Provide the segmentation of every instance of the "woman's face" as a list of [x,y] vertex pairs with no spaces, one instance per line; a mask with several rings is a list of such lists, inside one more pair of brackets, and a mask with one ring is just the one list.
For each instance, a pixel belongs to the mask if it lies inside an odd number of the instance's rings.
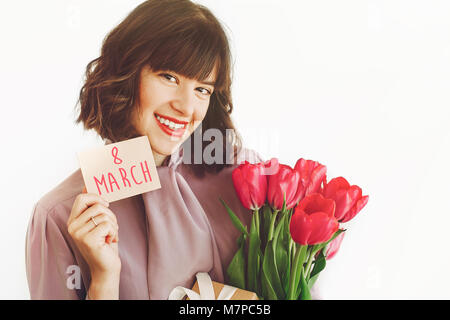
[[211,72],[210,77],[203,82],[192,79],[186,78],[172,71],[154,71],[149,67],[143,67],[140,77],[140,108],[135,119],[135,126],[139,133],[148,137],[158,166],[165,157],[171,154],[189,137],[202,121],[206,115],[210,100],[210,97],[214,90],[214,82],[216,78],[216,71]]

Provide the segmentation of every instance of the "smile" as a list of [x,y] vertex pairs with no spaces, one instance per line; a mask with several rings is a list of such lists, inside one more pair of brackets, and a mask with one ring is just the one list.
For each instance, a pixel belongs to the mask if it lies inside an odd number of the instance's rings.
[[174,119],[175,118],[165,117],[155,113],[155,117],[161,129],[167,134],[171,136],[182,136],[185,130],[188,123],[189,122],[185,122]]

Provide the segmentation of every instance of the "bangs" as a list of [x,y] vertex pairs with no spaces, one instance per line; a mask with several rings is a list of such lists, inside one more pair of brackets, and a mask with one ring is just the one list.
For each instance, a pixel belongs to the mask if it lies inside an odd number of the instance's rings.
[[206,80],[217,63],[217,78],[215,79],[215,89],[220,90],[226,86],[226,76],[228,67],[226,59],[228,50],[228,44],[226,39],[223,34],[212,25],[204,21],[195,21],[191,23],[181,31],[174,31],[172,35],[155,41],[159,41],[150,57],[148,62],[150,66],[154,71],[165,70],[170,70],[186,77],[200,81]]

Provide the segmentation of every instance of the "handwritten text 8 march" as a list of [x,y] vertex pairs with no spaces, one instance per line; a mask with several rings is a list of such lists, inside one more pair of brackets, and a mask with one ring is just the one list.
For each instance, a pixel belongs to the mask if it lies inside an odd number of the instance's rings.
[[[102,185],[105,190],[106,188],[106,193],[114,192],[114,188],[113,186],[114,184],[119,191],[121,189],[117,180],[121,181],[123,183],[123,187],[127,188],[132,186],[131,180],[134,185],[139,185],[143,183],[151,182],[152,180],[148,165],[146,160],[139,163],[141,170],[137,169],[138,165],[132,165],[129,170],[130,175],[127,175],[127,170],[121,167],[118,168],[120,179],[115,178],[119,176],[116,172],[116,176],[111,172],[107,172],[106,175],[109,181],[106,181],[105,174],[102,174],[100,180],[95,176],[93,176],[99,195],[103,194],[102,193]],[[123,160],[118,157],[118,148],[114,147],[112,150],[112,155],[114,159],[114,164],[121,164]],[[107,188],[109,183],[109,189]]]

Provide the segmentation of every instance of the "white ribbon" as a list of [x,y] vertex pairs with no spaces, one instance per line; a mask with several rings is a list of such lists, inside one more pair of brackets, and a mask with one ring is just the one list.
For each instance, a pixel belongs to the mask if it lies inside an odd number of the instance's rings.
[[[216,300],[213,285],[210,276],[206,273],[202,273],[200,272],[196,274],[197,280],[200,294],[199,294],[192,290],[179,286],[173,289],[169,295],[169,300],[182,300],[186,294],[190,300]],[[218,296],[217,300],[229,300],[234,294],[237,288],[228,285],[224,285]]]

